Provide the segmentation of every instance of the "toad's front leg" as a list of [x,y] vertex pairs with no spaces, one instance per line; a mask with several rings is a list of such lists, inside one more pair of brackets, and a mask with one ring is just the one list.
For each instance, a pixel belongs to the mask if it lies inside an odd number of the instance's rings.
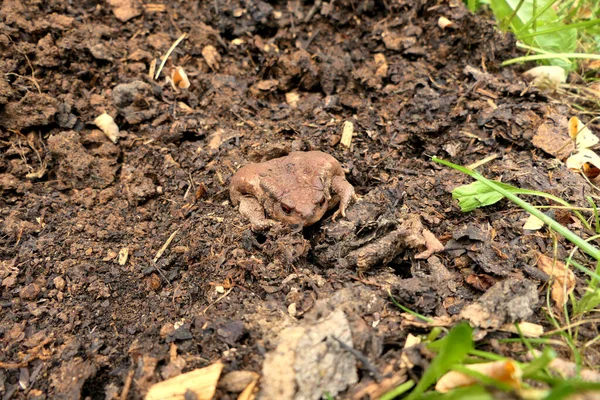
[[334,176],[331,182],[331,186],[333,191],[340,199],[339,205],[339,209],[333,214],[332,219],[334,222],[338,215],[346,216],[346,209],[353,200],[357,200],[358,197],[356,195],[353,186],[342,176],[336,175],[338,176]]
[[266,218],[263,206],[259,202],[256,198],[244,196],[239,198],[239,210],[241,214],[248,218],[254,231],[265,231],[276,225],[278,223],[273,220]]

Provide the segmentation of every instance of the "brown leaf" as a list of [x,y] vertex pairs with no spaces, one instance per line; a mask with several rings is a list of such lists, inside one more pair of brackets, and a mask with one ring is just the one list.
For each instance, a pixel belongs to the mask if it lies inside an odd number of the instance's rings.
[[551,258],[545,255],[540,253],[538,259],[537,264],[538,268],[548,275],[553,279],[551,292],[551,296],[557,306],[560,311],[566,302],[570,293],[573,291],[575,284],[575,277],[572,271],[562,262]]
[[558,115],[554,115],[539,126],[532,140],[532,144],[549,154],[563,160],[568,157],[574,149],[573,141],[571,139],[568,134],[568,121],[566,117]]
[[488,290],[492,286],[496,283],[494,278],[489,275],[485,274],[472,274],[467,277],[466,282],[472,286],[476,289],[484,292]]
[[211,45],[206,45],[202,50],[202,55],[210,68],[213,70],[217,71],[220,67],[219,63],[221,59],[220,55],[215,47]]
[[415,259],[428,259],[432,254],[440,252],[444,250],[444,246],[435,236],[434,234],[427,229],[423,229],[422,235],[425,241],[426,250],[416,255],[415,254]]
[[209,400],[213,398],[223,366],[222,362],[218,362],[207,367],[189,372],[166,380],[153,385],[148,392],[145,398],[147,400],[170,399],[177,400],[187,398],[186,393],[191,392],[197,396],[195,398],[202,400]]

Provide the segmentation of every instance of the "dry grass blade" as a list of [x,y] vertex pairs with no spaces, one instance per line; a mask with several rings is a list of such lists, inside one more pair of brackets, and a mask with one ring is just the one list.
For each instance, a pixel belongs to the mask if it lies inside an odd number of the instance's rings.
[[161,63],[154,77],[155,80],[158,79],[167,61],[171,54],[174,50],[179,44],[179,43],[187,37],[187,33],[183,33],[173,44],[167,52],[163,58]]

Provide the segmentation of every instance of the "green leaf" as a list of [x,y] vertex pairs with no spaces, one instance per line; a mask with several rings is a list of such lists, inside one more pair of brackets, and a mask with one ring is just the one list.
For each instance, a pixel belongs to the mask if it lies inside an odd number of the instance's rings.
[[[577,43],[577,28],[566,28],[551,7],[556,0],[549,0],[545,2],[536,0],[491,0],[490,5],[501,26],[509,26],[519,39],[528,44],[552,53],[573,53]],[[562,59],[551,59],[549,64],[558,65],[567,69],[572,69],[571,63]],[[541,35],[536,31],[542,31]]]
[[407,398],[407,400],[419,399],[424,392],[445,373],[449,371],[454,365],[462,361],[474,347],[472,337],[472,328],[466,323],[461,323],[452,329],[447,336],[435,342],[431,343],[428,347],[438,351],[438,355],[434,358],[415,388]]
[[591,311],[600,305],[600,289],[592,290],[588,289],[579,301],[576,301],[573,308],[573,315],[581,315]]
[[[453,199],[457,199],[462,212],[468,212],[480,207],[488,206],[494,204],[504,198],[504,196],[488,186],[481,182],[477,181],[470,184],[457,187],[452,192]],[[512,186],[500,182],[494,181],[497,184],[508,190],[514,190],[519,189]]]

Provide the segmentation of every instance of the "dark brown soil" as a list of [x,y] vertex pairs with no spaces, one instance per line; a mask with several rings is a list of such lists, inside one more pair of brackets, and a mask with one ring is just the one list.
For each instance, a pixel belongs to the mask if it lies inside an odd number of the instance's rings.
[[[466,166],[493,154],[498,157],[478,169],[487,176],[522,187],[547,191],[583,206],[584,181],[530,144],[541,124],[553,124],[568,111],[522,81],[518,68],[500,68],[500,62],[516,55],[513,38],[497,31],[492,22],[470,14],[461,3],[414,0],[386,1],[170,1],[162,11],[130,1],[5,0],[0,7],[0,294],[0,393],[6,398],[114,399],[129,389],[129,399],[141,398],[153,383],[222,359],[226,372],[241,370],[261,371],[266,354],[274,349],[282,328],[319,320],[333,308],[343,308],[350,323],[354,345],[380,371],[396,362],[407,332],[423,333],[422,328],[406,326],[402,312],[388,301],[388,288],[407,307],[429,316],[454,317],[499,282],[508,304],[495,304],[498,322],[525,320],[549,326],[544,316],[546,276],[535,267],[538,251],[553,256],[553,236],[544,231],[525,233],[521,226],[528,215],[506,202],[463,215],[449,192],[470,179],[430,162],[432,154]],[[320,150],[333,155],[348,169],[347,178],[363,198],[378,196],[375,234],[380,239],[398,227],[402,216],[416,217],[447,249],[427,259],[414,258],[424,250],[403,243],[358,272],[355,262],[336,262],[327,246],[354,250],[369,241],[359,234],[367,224],[352,225],[357,237],[333,236],[330,217],[303,232],[283,229],[259,235],[250,231],[247,222],[229,202],[228,184],[233,172],[246,163],[275,157],[297,150]],[[188,34],[171,56],[172,63],[183,67],[192,81],[189,90],[175,91],[162,75],[158,80],[149,79],[148,66],[163,55],[183,32]],[[122,130],[115,145],[92,122],[106,110]],[[339,143],[344,122],[352,121],[355,133],[350,150]],[[522,347],[495,347],[503,355],[521,357]],[[372,379],[367,368],[358,365],[359,386]],[[565,256],[571,247],[559,238],[557,255]],[[490,326],[487,338],[511,336]],[[442,15],[454,23],[443,31],[437,24]],[[598,363],[597,352],[590,350],[585,362]],[[357,386],[343,389],[339,395],[353,397]],[[205,46],[214,46],[221,59],[215,60]],[[236,398],[221,387],[217,398]],[[593,337],[597,332],[581,330],[582,337]],[[128,376],[133,377],[130,389],[124,388]]]

